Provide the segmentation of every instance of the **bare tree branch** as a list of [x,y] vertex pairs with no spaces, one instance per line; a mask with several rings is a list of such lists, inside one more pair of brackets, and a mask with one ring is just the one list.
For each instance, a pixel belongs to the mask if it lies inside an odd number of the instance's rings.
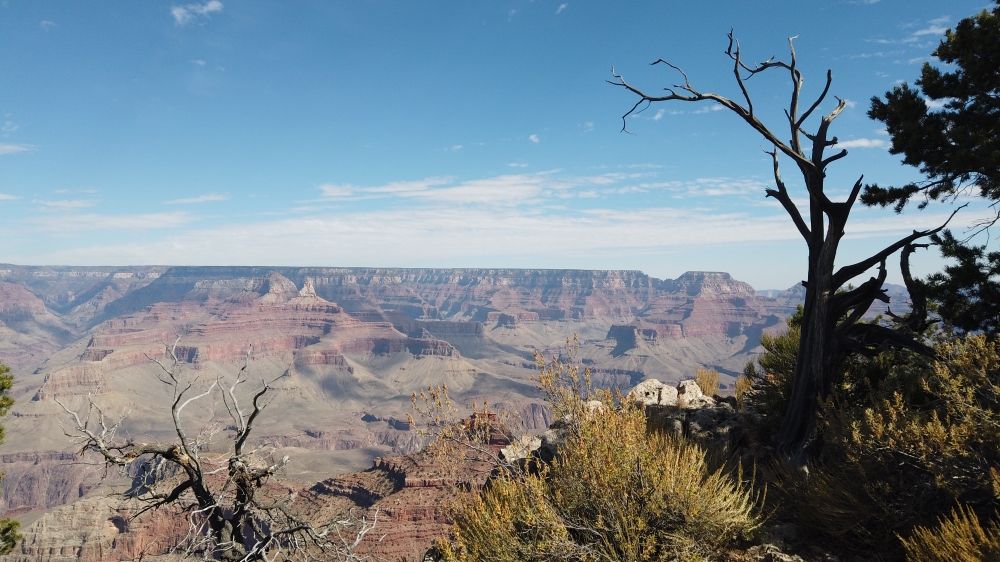
[[[266,460],[273,447],[259,447],[245,451],[255,421],[266,406],[262,400],[272,387],[265,382],[252,396],[253,411],[246,417],[240,409],[236,389],[245,381],[249,357],[233,383],[226,388],[220,376],[204,390],[188,397],[197,381],[188,382],[180,373],[175,343],[165,349],[172,361],[169,366],[152,358],[161,368],[158,378],[172,387],[171,418],[177,441],[170,443],[139,443],[117,436],[125,415],[110,425],[103,411],[91,395],[87,397],[86,416],[55,399],[72,420],[73,428],[65,431],[82,448],[81,453],[95,452],[106,466],[124,470],[132,466],[138,467],[138,474],[122,497],[140,504],[133,517],[167,506],[177,506],[187,513],[189,524],[187,536],[170,550],[183,554],[203,553],[206,557],[230,561],[316,559],[355,561],[370,559],[370,554],[355,553],[363,539],[376,527],[377,515],[370,521],[364,518],[350,540],[353,518],[316,524],[297,516],[288,497],[276,500],[269,497],[267,480],[288,465],[287,455],[276,461]],[[226,453],[199,457],[201,448],[209,444],[218,430],[204,426],[197,439],[190,439],[181,416],[186,407],[216,391],[220,393],[228,414],[235,421],[236,433]],[[178,469],[168,474],[164,465]],[[208,471],[205,467],[218,465],[218,469]]]
[[862,261],[840,268],[833,276],[833,288],[839,288],[852,279],[866,271],[876,264],[883,261],[895,252],[917,240],[934,234],[944,229],[955,215],[967,205],[963,205],[951,213],[946,221],[935,229],[922,231],[916,231],[892,244],[876,254]]
[[785,185],[781,178],[779,161],[776,148],[774,151],[763,151],[767,154],[771,155],[773,160],[773,171],[777,190],[767,189],[765,192],[767,197],[773,197],[780,202],[783,207],[792,219],[799,232],[808,244],[811,234],[799,210],[795,205],[788,193]]

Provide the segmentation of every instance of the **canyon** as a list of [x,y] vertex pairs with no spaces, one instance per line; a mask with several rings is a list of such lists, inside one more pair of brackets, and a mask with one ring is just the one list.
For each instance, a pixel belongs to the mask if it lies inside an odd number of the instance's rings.
[[[381,478],[398,488],[423,493],[435,486],[396,483],[421,447],[425,440],[406,423],[413,393],[445,383],[454,402],[466,406],[485,401],[514,415],[525,431],[544,431],[553,420],[531,377],[537,372],[536,354],[580,363],[590,368],[595,385],[629,388],[649,377],[672,383],[691,377],[698,366],[718,370],[724,390],[758,352],[762,333],[781,331],[800,300],[796,287],[769,298],[723,272],[688,272],[673,280],[660,280],[636,271],[238,267],[36,267],[0,265],[0,360],[13,368],[15,405],[5,420],[6,441],[0,450],[0,469],[5,473],[0,511],[21,520],[34,543],[18,560],[110,559],[97,537],[87,544],[86,534],[115,535],[115,510],[104,493],[121,482],[81,455],[64,433],[68,409],[86,413],[92,402],[121,423],[119,431],[136,439],[170,440],[169,391],[160,381],[165,367],[185,376],[197,390],[233,378],[245,366],[250,385],[270,384],[269,402],[255,428],[254,439],[291,459],[280,480],[317,497],[345,497],[353,479]],[[225,435],[220,399],[210,395],[184,410],[187,431]],[[412,512],[387,509],[386,517],[407,521],[425,518],[437,525],[413,530],[419,534],[446,528],[441,517],[426,502]],[[343,476],[375,466],[359,476]]]

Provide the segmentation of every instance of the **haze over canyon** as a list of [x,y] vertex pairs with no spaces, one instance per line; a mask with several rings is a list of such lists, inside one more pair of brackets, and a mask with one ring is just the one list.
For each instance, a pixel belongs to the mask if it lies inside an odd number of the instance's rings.
[[[692,376],[697,366],[719,370],[724,389],[758,351],[761,333],[782,330],[801,298],[800,286],[768,297],[723,272],[688,272],[673,280],[659,280],[637,271],[231,267],[31,267],[0,264],[0,360],[13,367],[15,405],[4,422],[8,432],[0,457],[4,473],[2,511],[23,521],[35,536],[68,532],[36,529],[43,514],[65,504],[90,505],[104,470],[81,463],[61,424],[68,416],[55,400],[80,409],[90,398],[110,414],[128,414],[121,430],[136,439],[168,439],[174,430],[169,420],[169,393],[156,376],[167,346],[174,345],[182,367],[204,383],[235,374],[248,356],[251,381],[274,380],[271,401],[257,425],[253,438],[292,458],[281,481],[299,487],[371,466],[374,458],[418,451],[424,441],[406,422],[413,392],[446,383],[457,404],[483,402],[515,413],[527,431],[545,430],[553,420],[531,378],[537,371],[533,355],[571,357],[590,368],[596,385],[629,388],[649,377],[672,383]],[[219,403],[194,403],[184,414],[193,424],[210,422]],[[108,514],[95,507],[70,517],[80,532]],[[576,334],[580,346],[572,352],[565,343]]]

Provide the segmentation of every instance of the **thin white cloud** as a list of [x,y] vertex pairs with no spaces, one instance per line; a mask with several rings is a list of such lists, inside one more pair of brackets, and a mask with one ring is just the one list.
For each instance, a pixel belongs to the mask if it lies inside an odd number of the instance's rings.
[[33,202],[41,206],[46,209],[53,210],[69,210],[93,207],[97,203],[91,200],[84,200],[78,199],[76,200],[34,200]]
[[951,101],[951,98],[949,98],[938,100],[933,100],[929,98],[923,97],[926,106],[930,109],[940,109],[944,108],[947,103]]
[[24,220],[36,231],[56,235],[67,235],[85,231],[138,231],[171,228],[182,226],[191,222],[195,218],[188,212],[166,212],[158,213],[123,215],[112,215],[92,213],[73,215],[31,217]]
[[850,109],[856,108],[858,102],[848,99],[845,98],[843,101],[844,101],[847,108],[852,108]]
[[0,193],[0,201],[6,201],[17,200],[21,199],[21,197],[10,194],[4,193]]
[[950,16],[942,16],[928,21],[926,27],[913,32],[912,37],[919,37],[929,35],[943,35],[947,30],[946,24],[948,24],[951,20]]
[[16,132],[20,127],[20,126],[12,122],[13,121],[6,120],[0,130],[6,138],[11,133]]
[[210,0],[201,5],[196,3],[183,5],[173,6],[170,11],[177,25],[182,26],[188,25],[196,20],[200,17],[210,17],[211,13],[221,12],[223,8],[222,2],[218,0]]
[[329,183],[318,186],[321,192],[321,197],[333,199],[341,199],[353,196],[358,188],[348,184],[340,185]]
[[206,65],[206,61],[200,59],[190,60],[189,62],[196,65],[204,67]]
[[664,115],[666,112],[666,110],[661,108],[662,109],[658,109],[656,113],[652,118],[653,121],[657,121],[661,119]]
[[710,105],[706,105],[692,112],[694,114],[705,114],[711,112],[720,111],[724,109],[724,107],[718,104],[713,103]]
[[507,165],[510,167],[521,168],[526,167],[529,165],[526,163],[519,163],[513,162],[515,163],[508,163]]
[[558,15],[568,7],[568,3],[564,3],[560,4],[555,13]]
[[932,25],[926,28],[916,31],[913,35],[917,37],[927,35],[943,35],[947,31],[946,27]]
[[40,22],[40,27],[46,31],[47,31],[51,28],[56,26],[56,23],[46,20],[44,20]]
[[889,148],[889,143],[883,139],[873,139],[861,138],[859,139],[855,139],[843,141],[839,141],[835,146],[837,148]]
[[[401,267],[491,267],[514,263],[567,263],[567,258],[587,268],[598,257],[643,256],[660,259],[666,253],[723,245],[799,240],[799,234],[779,207],[762,216],[741,212],[716,213],[697,210],[653,207],[635,210],[593,209],[578,212],[526,213],[521,209],[493,210],[446,207],[430,209],[406,209],[326,214],[247,224],[231,224],[185,231],[148,242],[129,242],[115,245],[61,246],[59,250],[36,258],[50,263],[181,263],[200,265],[268,263],[327,266],[346,264],[383,265]],[[893,236],[943,222],[948,213],[896,215],[882,212],[859,212],[848,228],[848,238],[857,239]],[[107,223],[138,228],[166,227],[171,218],[154,215],[126,217],[92,215],[59,231],[69,233],[73,228],[96,229]],[[963,221],[954,221],[956,229],[969,222],[971,215]],[[177,216],[174,225],[182,225],[187,219]],[[49,221],[46,226],[56,226],[58,221]]]
[[855,59],[880,58],[884,58],[901,54],[906,51],[898,50],[894,50],[892,51],[882,51],[867,53],[863,53],[851,56],[848,58]]
[[32,145],[24,144],[14,144],[0,143],[0,155],[17,153],[30,151],[34,148]]
[[423,180],[392,182],[381,186],[364,188],[364,192],[375,194],[381,194],[401,196],[405,196],[417,193],[427,192],[431,187],[445,185],[452,182],[452,178],[446,177],[431,177]]
[[166,204],[193,204],[218,201],[225,201],[230,199],[229,194],[208,194],[190,198],[181,198],[163,202]]
[[540,140],[537,134],[531,134],[528,138],[531,142],[535,143],[539,143],[541,141]]
[[[510,207],[535,204],[546,200],[579,197],[573,190],[594,186],[606,186],[629,180],[638,180],[650,173],[612,173],[588,176],[561,176],[555,171],[513,174],[457,182],[450,177],[434,177],[413,181],[393,182],[378,186],[362,187],[354,185],[329,183],[318,186],[321,193],[320,200],[353,200],[390,199],[407,200],[410,206],[419,203],[430,206],[451,205],[473,206],[477,205]],[[528,167],[527,163],[512,162],[507,166],[514,168]]]

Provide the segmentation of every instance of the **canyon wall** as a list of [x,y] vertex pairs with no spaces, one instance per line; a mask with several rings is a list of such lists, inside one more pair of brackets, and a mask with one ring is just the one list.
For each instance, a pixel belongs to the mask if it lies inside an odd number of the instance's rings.
[[[546,429],[552,417],[530,377],[536,372],[535,354],[583,363],[591,369],[596,385],[627,387],[647,378],[676,382],[703,366],[720,370],[724,386],[759,349],[760,333],[781,329],[795,306],[794,293],[778,299],[758,296],[750,286],[719,272],[690,272],[672,280],[657,280],[637,271],[223,267],[43,268],[0,265],[0,360],[14,367],[16,404],[6,420],[7,441],[0,450],[0,468],[6,472],[0,511],[32,522],[46,516],[47,533],[54,537],[53,509],[74,511],[71,520],[91,521],[94,489],[101,484],[101,473],[90,468],[62,432],[68,416],[59,403],[84,414],[93,402],[109,415],[122,417],[121,433],[141,439],[171,440],[173,430],[161,366],[174,371],[197,390],[216,382],[230,384],[240,371],[249,374],[240,392],[250,392],[266,381],[274,391],[253,435],[258,443],[293,458],[283,479],[306,486],[319,481],[344,487],[326,479],[369,466],[376,457],[415,452],[424,441],[406,422],[413,393],[446,383],[454,402],[463,408],[485,401],[513,413],[527,431]],[[224,447],[226,423],[219,396],[213,393],[189,406],[182,421],[190,431],[216,435],[205,447]],[[399,524],[425,516],[386,505],[386,516]],[[118,536],[110,519],[98,525],[104,538]]]

